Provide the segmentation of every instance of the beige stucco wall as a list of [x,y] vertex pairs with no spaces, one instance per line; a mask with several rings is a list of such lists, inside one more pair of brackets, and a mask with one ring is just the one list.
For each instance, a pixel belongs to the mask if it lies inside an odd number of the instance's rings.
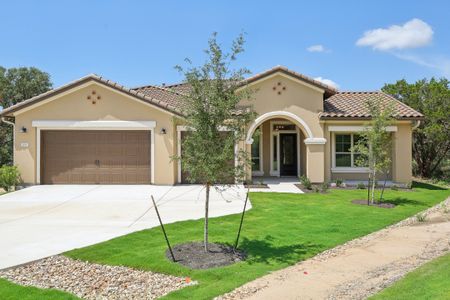
[[[309,126],[315,137],[323,137],[323,129],[319,122],[318,114],[323,108],[323,92],[314,87],[306,85],[296,80],[280,75],[276,75],[249,86],[253,91],[251,100],[242,101],[239,105],[250,105],[259,116],[271,112],[278,111],[291,112],[303,119]],[[303,127],[294,120],[290,119],[300,127]]]
[[[176,124],[173,116],[169,113],[138,101],[131,97],[99,84],[92,82],[87,86],[73,89],[61,96],[51,101],[31,109],[25,110],[16,115],[16,137],[14,146],[15,162],[21,172],[25,184],[37,184],[36,163],[36,148],[37,130],[31,126],[32,120],[99,120],[156,121],[154,152],[154,184],[173,184],[177,182],[178,172],[178,164],[170,158],[177,153],[177,137]],[[319,122],[318,114],[323,108],[323,93],[316,88],[281,75],[275,75],[250,86],[255,92],[250,101],[243,101],[242,105],[251,105],[258,116],[275,111],[291,112],[306,122],[315,138],[324,138],[328,141],[323,145],[305,145],[304,139],[309,137],[305,129],[297,121],[284,117],[275,117],[271,120],[290,120],[301,129],[300,140],[300,174],[306,174],[314,182],[330,181],[337,178],[350,179],[364,179],[368,176],[359,173],[335,174],[331,172],[332,138],[326,126],[333,125],[363,125],[363,122],[337,121]],[[393,134],[393,152],[392,179],[397,182],[406,183],[411,180],[412,141],[411,122],[397,122],[398,131]],[[267,120],[262,124],[263,132],[263,168],[265,177],[270,175],[270,120]],[[94,106],[86,98],[94,89],[102,98]],[[250,154],[250,146],[243,141],[239,145],[239,149],[246,149]],[[28,128],[27,133],[19,133],[21,126]],[[167,133],[161,134],[161,128],[165,128]],[[22,143],[28,143],[28,147],[22,147]],[[250,169],[247,174],[252,174]]]
[[[313,136],[309,136],[306,129],[301,123],[294,119],[284,116],[274,116],[273,119],[280,118],[291,121],[299,127],[303,134],[300,150],[304,153],[312,153],[311,156],[302,156],[307,162],[301,165],[306,171],[313,182],[320,182],[324,180],[325,172],[323,161],[324,153],[319,154],[320,149],[324,148],[323,146],[313,145],[304,145],[303,140],[306,138],[322,138],[324,135],[324,130],[322,124],[320,124],[318,114],[323,110],[323,93],[324,91],[301,81],[280,74],[276,74],[249,86],[253,92],[251,100],[242,101],[239,105],[251,106],[258,116],[277,111],[293,113],[305,122]],[[267,155],[264,154],[265,165],[264,170],[266,175],[268,168],[266,159]],[[323,160],[317,164],[313,163],[321,156]],[[304,165],[311,165],[309,169]]]
[[[154,153],[154,184],[175,184],[175,166],[169,157],[175,154],[175,142],[176,134],[173,123],[173,116],[167,112],[158,109],[96,83],[92,83],[80,89],[76,89],[54,100],[18,114],[16,118],[16,138],[14,146],[15,163],[19,168],[24,184],[36,184],[37,177],[36,172],[36,149],[37,129],[32,127],[32,120],[112,120],[135,121],[156,121]],[[94,90],[102,98],[94,105],[85,98]],[[21,126],[27,127],[27,133],[19,133]],[[166,128],[166,135],[160,133],[161,128]],[[28,147],[21,147],[21,143],[28,143]]]
[[[391,171],[387,179],[399,183],[406,184],[410,182],[412,177],[412,124],[408,121],[399,121],[392,125],[397,126],[397,132],[392,132],[392,162]],[[325,121],[327,122],[322,122],[325,133],[325,137],[328,141],[325,147],[325,181],[333,181],[337,179],[350,180],[367,180],[369,174],[365,173],[336,173],[332,172],[332,144],[334,141],[332,132],[328,131],[328,126],[338,125],[341,126],[363,126],[368,122],[358,121]],[[384,175],[380,174],[379,178],[380,182],[384,178]]]
[[411,124],[400,124],[397,126],[398,130],[393,135],[393,170],[392,175],[393,181],[403,183],[410,183],[412,176],[412,129]]

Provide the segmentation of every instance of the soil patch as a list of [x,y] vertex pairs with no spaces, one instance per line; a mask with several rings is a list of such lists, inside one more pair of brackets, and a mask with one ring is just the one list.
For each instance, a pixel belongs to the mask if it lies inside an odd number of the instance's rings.
[[[205,252],[203,242],[192,242],[190,243],[180,244],[173,247],[174,256],[177,262],[192,269],[206,269],[230,265],[245,260],[246,256],[244,252],[239,250],[235,250],[230,246],[222,244],[212,243],[209,244],[209,252]],[[172,260],[169,249],[166,252],[166,257],[170,260]]]
[[[390,203],[383,202],[379,202],[377,203],[370,203],[369,206],[373,206],[383,208],[393,208],[397,205]],[[368,206],[367,201],[367,199],[363,199],[365,200],[353,200],[352,202],[353,204],[364,205]]]

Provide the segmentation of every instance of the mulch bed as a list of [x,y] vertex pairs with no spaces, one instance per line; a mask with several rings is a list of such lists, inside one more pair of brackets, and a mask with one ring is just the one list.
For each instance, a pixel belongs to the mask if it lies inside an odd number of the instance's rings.
[[[237,250],[236,251],[230,246],[222,244],[212,243],[209,244],[209,252],[205,252],[203,242],[189,242],[191,243],[180,244],[173,247],[173,250],[176,262],[192,269],[206,269],[230,265],[245,260],[246,255],[243,251]],[[166,256],[170,261],[172,258],[169,249],[166,252]]]
[[368,205],[367,199],[363,199],[365,200],[353,200],[352,203],[355,204],[360,205],[373,206],[383,208],[388,208],[388,209],[396,207],[396,205],[391,203],[381,202],[373,203],[373,204],[371,203]]

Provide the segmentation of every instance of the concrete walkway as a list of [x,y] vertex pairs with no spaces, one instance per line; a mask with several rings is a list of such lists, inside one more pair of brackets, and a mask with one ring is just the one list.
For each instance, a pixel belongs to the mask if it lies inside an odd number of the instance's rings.
[[[224,296],[225,299],[364,299],[371,295],[388,286],[409,272],[426,262],[444,254],[450,252],[450,213],[441,207],[435,207],[428,216],[426,223],[418,223],[414,217],[403,223],[413,223],[405,226],[397,225],[337,247],[315,257],[288,268],[275,272],[251,282]],[[449,199],[446,206],[449,207]]]
[[297,177],[253,177],[253,181],[256,183],[262,182],[268,186],[268,188],[251,188],[250,191],[253,192],[269,192],[286,193],[303,194],[303,191],[302,191],[294,185],[299,183],[299,182]]
[[[28,262],[70,250],[90,245],[132,232],[159,225],[150,197],[152,194],[156,200],[164,223],[169,223],[183,220],[203,218],[205,189],[198,185],[165,186],[147,185],[48,185],[30,187],[19,191],[0,196],[0,269]],[[242,212],[246,191],[243,187],[239,186],[220,191],[213,189],[211,193],[210,208],[210,216],[214,217]],[[250,202],[247,207],[251,208]]]

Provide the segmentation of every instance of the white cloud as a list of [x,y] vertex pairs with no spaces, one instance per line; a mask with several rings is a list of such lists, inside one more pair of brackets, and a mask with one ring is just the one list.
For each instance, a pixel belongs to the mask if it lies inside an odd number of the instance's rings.
[[328,52],[330,51],[323,46],[324,45],[316,44],[318,45],[313,45],[305,49],[309,52]]
[[324,78],[320,77],[316,77],[313,79],[321,82],[336,89],[340,88],[339,87],[339,85],[335,82],[329,79]]
[[444,57],[432,57],[424,58],[416,55],[410,54],[408,54],[394,53],[395,56],[400,59],[412,62],[418,65],[424,66],[430,68],[440,71],[444,76],[449,77],[450,77],[450,60]]
[[368,46],[374,49],[384,51],[395,49],[403,49],[423,47],[431,43],[433,35],[433,31],[430,25],[419,19],[415,18],[401,25],[393,25],[387,28],[380,28],[367,31],[364,34],[356,43],[357,46]]

